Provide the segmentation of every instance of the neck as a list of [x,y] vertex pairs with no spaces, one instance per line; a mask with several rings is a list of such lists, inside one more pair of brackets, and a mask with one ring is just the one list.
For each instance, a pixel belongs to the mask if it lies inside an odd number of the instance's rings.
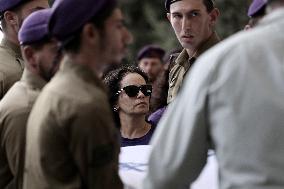
[[5,38],[11,43],[16,46],[20,46],[18,38],[18,32],[14,29],[10,27],[7,26],[6,31],[5,29],[3,33]]
[[135,138],[139,138],[147,134],[151,127],[151,125],[145,121],[145,115],[141,116],[128,116],[126,115],[124,116],[120,114],[121,128],[121,133],[122,137],[131,139]]
[[197,53],[198,49],[186,49],[187,54],[188,54],[190,60],[193,56],[194,58]]
[[94,56],[95,53],[91,55],[87,53],[81,51],[77,53],[66,53],[66,57],[70,59],[77,64],[78,64],[82,65],[87,66],[93,70],[96,74],[97,75],[99,75],[100,72],[101,74],[102,66],[104,63],[101,59],[101,62],[98,58],[98,56]]

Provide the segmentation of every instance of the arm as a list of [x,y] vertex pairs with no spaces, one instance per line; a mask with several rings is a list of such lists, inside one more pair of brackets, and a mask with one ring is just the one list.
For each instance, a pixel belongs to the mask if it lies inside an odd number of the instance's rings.
[[26,123],[30,111],[25,109],[20,109],[10,114],[9,114],[5,117],[5,121],[1,123],[5,128],[4,132],[3,133],[3,141],[5,148],[5,152],[7,160],[8,160],[9,168],[13,176],[13,179],[10,185],[13,183],[14,187],[21,187],[22,185],[23,179],[22,181],[23,175],[24,164],[25,148]]

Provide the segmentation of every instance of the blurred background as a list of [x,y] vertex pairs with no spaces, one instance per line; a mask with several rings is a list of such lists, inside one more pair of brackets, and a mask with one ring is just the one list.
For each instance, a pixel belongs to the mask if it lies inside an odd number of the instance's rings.
[[[164,48],[168,51],[180,47],[169,22],[166,17],[166,12],[164,6],[164,0],[120,0],[121,6],[125,15],[128,27],[134,36],[134,43],[130,47],[130,51],[127,60],[128,63],[133,63],[138,50],[140,48],[146,44],[157,44]],[[245,25],[248,21],[247,13],[248,7],[252,0],[215,0],[217,6],[220,10],[221,14],[216,28],[217,32],[222,39],[224,39],[236,32],[243,29]],[[51,5],[54,0],[49,0]],[[0,38],[2,38],[2,34],[0,31]]]

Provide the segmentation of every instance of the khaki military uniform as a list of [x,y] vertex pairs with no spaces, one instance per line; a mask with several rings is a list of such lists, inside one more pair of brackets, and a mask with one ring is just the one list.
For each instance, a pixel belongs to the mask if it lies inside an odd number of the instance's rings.
[[24,62],[21,55],[20,48],[20,47],[15,45],[10,42],[4,37],[1,42],[0,47],[0,101],[6,93],[12,86],[15,82],[19,81],[22,75],[22,73],[24,69]]
[[180,54],[174,54],[171,58],[170,66],[169,83],[169,88],[168,92],[167,103],[169,103],[173,101],[177,95],[182,85],[185,76],[188,71],[195,61],[198,56],[199,56],[208,49],[214,45],[219,42],[219,38],[216,33],[213,33],[211,37],[206,41],[196,53],[194,56],[190,58],[185,48]]
[[122,188],[122,183],[118,175],[118,161],[119,149],[118,132],[113,123],[112,115],[103,84],[95,74],[89,67],[77,64],[65,57],[62,63],[59,71],[50,82],[43,90],[35,104],[29,119],[27,129],[26,157],[24,179],[24,189],[53,189],[88,188],[115,189]]
[[39,77],[31,73],[27,70],[25,70],[22,79],[14,84],[12,88],[8,91],[4,98],[0,102],[0,140],[1,144],[0,149],[0,188],[22,188],[23,168],[24,161],[26,126],[27,119],[35,100],[40,92],[41,88],[47,83]]

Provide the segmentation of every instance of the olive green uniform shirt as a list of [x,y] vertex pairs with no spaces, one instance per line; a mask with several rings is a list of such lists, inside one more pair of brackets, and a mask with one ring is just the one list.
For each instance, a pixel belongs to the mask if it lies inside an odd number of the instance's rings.
[[203,44],[195,54],[194,57],[190,58],[185,48],[177,57],[173,57],[172,61],[170,66],[171,66],[169,77],[169,86],[167,102],[168,104],[173,101],[176,97],[182,85],[185,76],[195,61],[198,56],[199,56],[208,49],[214,45],[219,42],[219,38],[216,33],[213,33],[209,39]]
[[21,55],[20,48],[20,47],[15,45],[10,42],[4,37],[1,42],[0,47],[0,101],[6,93],[12,86],[15,82],[19,81],[22,75],[24,68],[24,62]]
[[118,174],[118,161],[119,149],[118,132],[113,123],[112,115],[103,84],[96,75],[89,67],[77,64],[65,57],[58,72],[50,82],[43,90],[36,102],[34,106],[28,121],[27,132],[26,157],[24,179],[24,188],[27,189],[88,189],[92,188],[107,189],[121,189],[123,186]]
[[25,149],[26,123],[31,109],[40,91],[46,82],[39,77],[31,73],[27,69],[26,68],[20,81],[16,82],[10,89],[5,96],[0,102],[0,140],[1,144],[0,149],[0,188],[18,188],[18,189],[22,188],[23,172],[23,168],[25,153]]

